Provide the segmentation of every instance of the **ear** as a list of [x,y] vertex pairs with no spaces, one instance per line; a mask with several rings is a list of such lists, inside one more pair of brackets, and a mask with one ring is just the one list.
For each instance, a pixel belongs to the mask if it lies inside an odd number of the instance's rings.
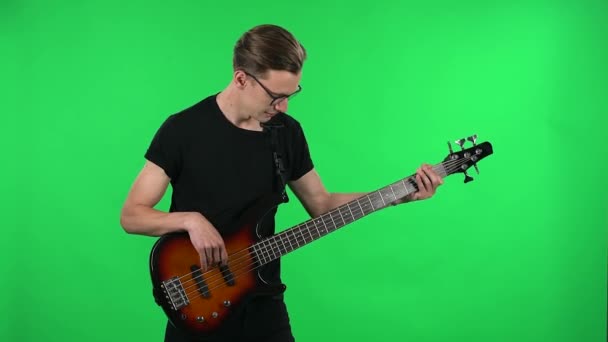
[[247,75],[241,70],[235,70],[233,76],[233,81],[235,85],[238,89],[244,89],[246,85],[247,81]]

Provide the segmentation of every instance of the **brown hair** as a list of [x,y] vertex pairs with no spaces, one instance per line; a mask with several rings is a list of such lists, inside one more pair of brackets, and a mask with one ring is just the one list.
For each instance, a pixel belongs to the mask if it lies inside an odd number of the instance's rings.
[[234,47],[233,64],[234,70],[241,69],[258,76],[263,74],[269,70],[288,71],[295,74],[301,70],[306,56],[306,51],[303,47],[291,33],[279,26],[266,24],[257,26],[244,33],[239,39]]

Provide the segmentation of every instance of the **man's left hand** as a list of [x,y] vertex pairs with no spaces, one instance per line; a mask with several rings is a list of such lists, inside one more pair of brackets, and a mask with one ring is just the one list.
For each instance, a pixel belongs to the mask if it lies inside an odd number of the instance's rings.
[[431,165],[427,164],[422,164],[420,168],[417,168],[415,178],[419,189],[420,190],[392,203],[394,205],[414,201],[427,199],[431,197],[435,194],[436,190],[439,186],[443,184],[443,179],[433,170]]

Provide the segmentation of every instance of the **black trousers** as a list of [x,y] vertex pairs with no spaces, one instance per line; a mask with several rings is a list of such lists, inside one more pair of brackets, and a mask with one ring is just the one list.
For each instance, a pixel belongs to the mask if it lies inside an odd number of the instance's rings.
[[292,333],[287,309],[282,295],[275,297],[259,297],[251,301],[244,309],[241,316],[238,320],[231,322],[229,326],[211,339],[202,339],[186,335],[177,329],[168,322],[165,334],[165,342],[294,342],[295,340]]

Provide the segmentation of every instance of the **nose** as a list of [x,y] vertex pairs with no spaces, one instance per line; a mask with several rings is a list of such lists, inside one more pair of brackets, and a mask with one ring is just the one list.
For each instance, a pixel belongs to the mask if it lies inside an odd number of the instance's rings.
[[274,105],[275,110],[279,111],[280,112],[286,112],[288,107],[288,100],[289,99],[285,98],[280,100]]

